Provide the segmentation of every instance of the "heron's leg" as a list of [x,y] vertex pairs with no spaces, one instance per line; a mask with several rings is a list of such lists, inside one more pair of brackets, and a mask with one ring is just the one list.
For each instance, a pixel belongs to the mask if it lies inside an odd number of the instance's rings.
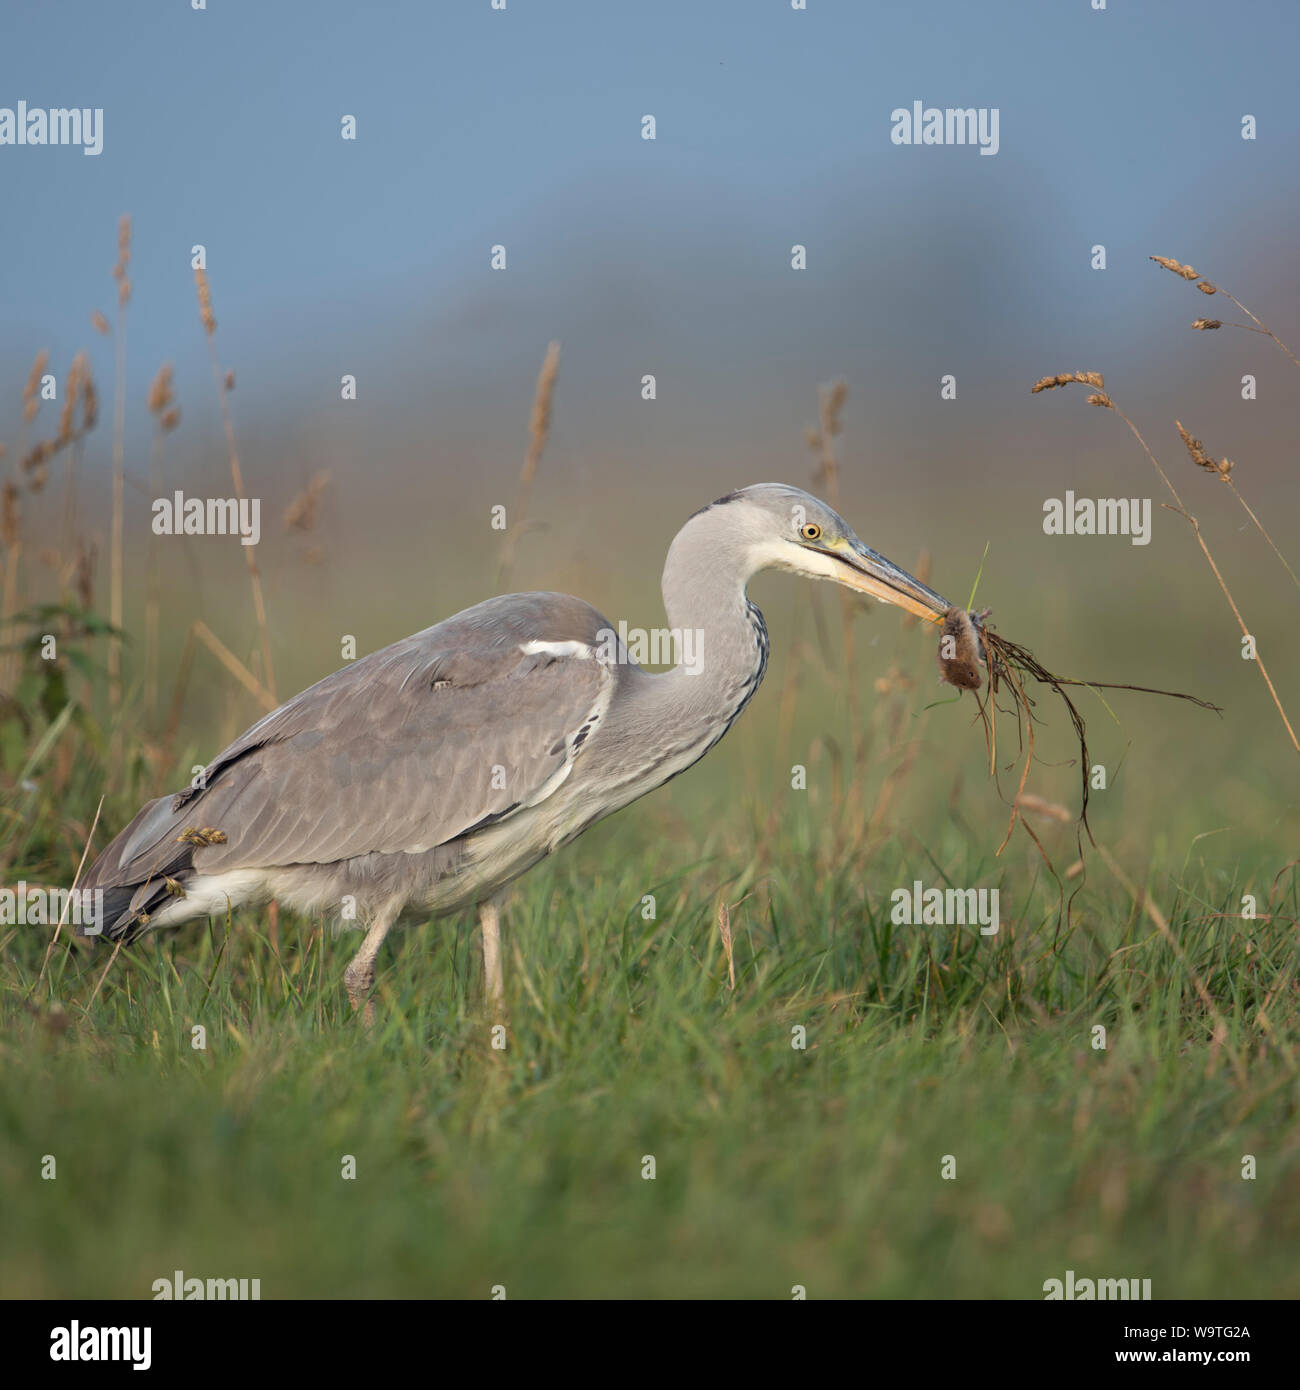
[[493,899],[479,904],[479,913],[485,974],[486,996],[489,1004],[495,1007],[501,1004],[503,996],[503,979],[500,955],[500,933],[498,904]]
[[387,934],[399,914],[401,904],[389,903],[380,908],[371,922],[360,948],[345,970],[344,980],[353,1010],[364,1008],[363,1020],[368,1027],[374,1023],[374,1004],[370,994],[374,981],[374,961]]

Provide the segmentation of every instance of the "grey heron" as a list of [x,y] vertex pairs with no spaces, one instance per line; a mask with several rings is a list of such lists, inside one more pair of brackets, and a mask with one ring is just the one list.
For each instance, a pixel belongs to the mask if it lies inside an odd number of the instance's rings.
[[436,916],[475,906],[479,909],[488,1000],[502,1000],[496,897],[505,886],[594,823],[688,769],[719,741],[754,695],[768,663],[768,630],[745,589],[755,573],[773,568],[841,584],[939,625],[951,606],[942,597],[861,541],[837,512],[799,488],[763,483],[730,493],[690,516],[671,543],[661,582],[670,631],[696,636],[695,660],[656,674],[637,666],[611,624],[586,602],[555,592],[494,597],[336,671],[262,718],[207,766],[199,784],[149,802],[96,860],[82,886],[104,891],[101,931],[108,939],[133,939],[144,931],[275,899],[297,910],[351,916],[367,930],[344,978],[352,1006],[371,1016],[375,958],[389,930],[404,912]]

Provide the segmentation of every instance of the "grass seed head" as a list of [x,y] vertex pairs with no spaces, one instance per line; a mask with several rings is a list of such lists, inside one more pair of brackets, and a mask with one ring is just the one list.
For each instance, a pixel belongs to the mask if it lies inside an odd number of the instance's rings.
[[530,443],[530,455],[540,457],[545,448],[550,429],[555,387],[558,375],[559,347],[558,342],[550,342],[537,380],[529,425]]
[[0,489],[0,537],[7,547],[13,547],[17,542],[20,532],[20,495],[18,487],[11,479],[6,479]]
[[1217,463],[1205,450],[1202,442],[1183,427],[1180,421],[1175,421],[1177,430],[1193,462],[1199,467],[1219,477],[1226,482],[1230,480],[1230,476],[1234,466],[1233,462],[1225,458]]
[[1199,273],[1187,265],[1183,265],[1175,259],[1156,255],[1148,257],[1166,269],[1189,281],[1199,280]]
[[318,471],[291,501],[285,511],[283,521],[284,529],[311,532],[317,524],[323,494],[329,483],[331,475],[325,471]]
[[96,423],[98,414],[98,398],[89,362],[87,361],[81,384],[82,414],[81,433],[84,434],[92,429]]
[[216,323],[212,308],[209,282],[206,271],[200,267],[196,267],[194,271],[199,303],[201,320],[206,333],[210,338],[215,331]]
[[48,351],[42,348],[37,353],[22,394],[24,423],[29,423],[35,418],[40,408],[40,399],[39,390],[42,376],[48,361]]
[[172,403],[174,396],[172,384],[173,370],[170,363],[164,363],[159,368],[149,387],[147,395],[147,409],[156,416],[162,415]]
[[67,376],[64,401],[60,414],[58,441],[61,446],[71,440],[74,428],[74,413],[81,397],[83,379],[88,369],[88,360],[84,351],[79,351],[74,357]]
[[1031,393],[1037,393],[1044,390],[1053,389],[1074,383],[1089,385],[1104,392],[1105,384],[1102,374],[1095,372],[1072,372],[1043,377],[1036,382],[1031,389]]
[[79,538],[76,570],[74,582],[77,595],[83,609],[92,610],[94,602],[94,576],[96,551],[93,545]]

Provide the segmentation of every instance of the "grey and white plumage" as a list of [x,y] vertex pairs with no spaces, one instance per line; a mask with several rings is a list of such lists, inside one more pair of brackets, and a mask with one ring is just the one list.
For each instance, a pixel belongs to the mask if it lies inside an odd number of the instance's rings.
[[[939,623],[948,602],[860,542],[840,516],[809,494],[783,484],[761,484],[730,494],[691,516],[672,542],[662,577],[668,627],[700,634],[699,666],[649,674],[629,659],[610,622],[582,600],[556,593],[515,594],[490,599],[334,672],[261,719],[206,767],[203,784],[148,803],[94,863],[83,887],[104,890],[103,934],[114,939],[275,898],[298,910],[338,913],[349,899],[369,933],[346,978],[354,1004],[370,989],[375,954],[388,929],[404,911],[435,915],[490,901],[505,885],[592,824],[690,767],[722,737],[757,690],[766,666],[769,639],[761,615],[744,591],[753,573],[772,567],[846,584]],[[484,918],[490,993],[500,993],[495,957],[495,913]]]

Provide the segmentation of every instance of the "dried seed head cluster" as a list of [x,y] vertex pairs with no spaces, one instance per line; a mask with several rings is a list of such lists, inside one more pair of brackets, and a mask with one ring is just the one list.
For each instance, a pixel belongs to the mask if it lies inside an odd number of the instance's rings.
[[1234,463],[1226,458],[1217,463],[1207,454],[1201,441],[1185,429],[1180,422],[1176,421],[1178,432],[1194,463],[1229,483]]
[[285,530],[296,530],[307,532],[314,530],[318,520],[322,496],[330,481],[330,473],[321,471],[313,475],[301,492],[290,502],[284,514],[283,524]]
[[40,408],[40,399],[39,390],[41,379],[48,361],[48,351],[42,348],[37,353],[22,395],[24,423],[30,423],[36,416]]
[[1152,254],[1149,258],[1173,273],[1189,281],[1195,281],[1199,279],[1199,273],[1187,265],[1183,265],[1175,259]]
[[[1073,372],[1044,377],[1037,381],[1031,389],[1032,393],[1076,383],[1089,385],[1104,392],[1105,384],[1102,374],[1095,372]],[[1109,405],[1108,399],[1105,403]]]
[[558,375],[559,347],[558,343],[550,343],[537,381],[529,426],[530,440],[530,452],[539,456],[544,450],[549,435],[555,386]]
[[180,409],[174,406],[173,371],[171,363],[163,363],[149,386],[147,397],[147,408],[155,416],[159,430],[164,434],[169,433],[176,427],[180,419]]
[[81,384],[82,398],[82,419],[79,433],[83,435],[94,427],[97,420],[98,410],[98,399],[93,378],[88,364]]
[[91,322],[93,327],[103,335],[107,336],[110,332],[110,327],[104,315],[98,310],[93,310],[91,316]]
[[1222,327],[1222,321],[1217,319],[1205,319],[1201,318],[1194,321],[1192,325],[1193,329],[1205,331],[1209,331],[1216,330]]
[[195,272],[195,277],[199,303],[201,320],[206,332],[210,338],[215,331],[216,323],[212,308],[208,278],[204,269],[196,267]]
[[826,387],[819,388],[823,403],[824,431],[833,437],[839,435],[842,430],[841,413],[847,397],[847,383],[842,379],[838,379]]
[[[1207,280],[1201,278],[1194,269],[1171,258],[1153,255],[1149,258],[1168,270],[1186,280],[1197,281],[1196,288],[1205,295],[1213,295],[1218,293],[1218,287]],[[1199,329],[1216,328],[1221,327],[1221,322],[1217,320],[1197,320],[1192,326]]]
[[0,536],[7,547],[12,547],[17,543],[20,526],[19,488],[12,480],[6,479],[0,489]]
[[[847,398],[847,383],[841,378],[818,388],[821,424],[817,426],[807,426],[804,433],[805,441],[810,450],[821,451],[827,439],[837,437],[842,431],[841,413]],[[826,481],[827,464],[824,457],[816,475],[819,481]]]
[[[47,463],[63,448],[81,438],[96,423],[98,402],[88,356],[83,350],[74,355],[66,380],[64,401],[60,413],[58,428],[55,438],[37,441],[19,461],[19,470],[26,477],[29,490],[38,493],[43,489],[48,477]],[[25,389],[25,420],[33,419],[36,412],[26,401],[28,393]],[[47,355],[43,352],[37,356],[36,366],[43,369]],[[39,381],[39,374],[34,367],[33,379]],[[81,423],[76,422],[79,407]]]
[[172,387],[173,371],[171,364],[165,362],[159,368],[149,387],[147,395],[147,409],[155,415],[160,415],[172,403],[174,396]]
[[118,259],[112,270],[113,278],[118,282],[118,302],[121,309],[129,303],[131,295],[131,282],[127,274],[131,251],[132,224],[130,215],[124,215],[119,219],[118,240]]
[[93,607],[94,593],[93,581],[96,551],[94,546],[78,538],[78,548],[76,572],[74,582],[75,588],[82,607],[88,611]]
[[60,415],[58,438],[58,443],[62,444],[71,440],[73,433],[73,420],[74,412],[80,400],[83,387],[83,379],[89,376],[89,361],[84,351],[79,351],[74,357],[70,367],[66,382],[64,403]]
[[911,689],[914,683],[912,679],[902,668],[896,664],[891,666],[884,675],[876,678],[874,682],[874,689],[876,693],[883,696],[898,691],[905,691]]
[[[76,353],[69,372],[67,392],[57,443],[60,447],[86,434],[96,424],[98,412],[98,400],[90,361],[84,350]],[[80,424],[72,425],[73,408],[80,404]]]
[[30,492],[40,493],[43,489],[48,476],[47,462],[54,453],[56,447],[52,441],[39,441],[20,462],[20,468],[27,476],[27,482]]

